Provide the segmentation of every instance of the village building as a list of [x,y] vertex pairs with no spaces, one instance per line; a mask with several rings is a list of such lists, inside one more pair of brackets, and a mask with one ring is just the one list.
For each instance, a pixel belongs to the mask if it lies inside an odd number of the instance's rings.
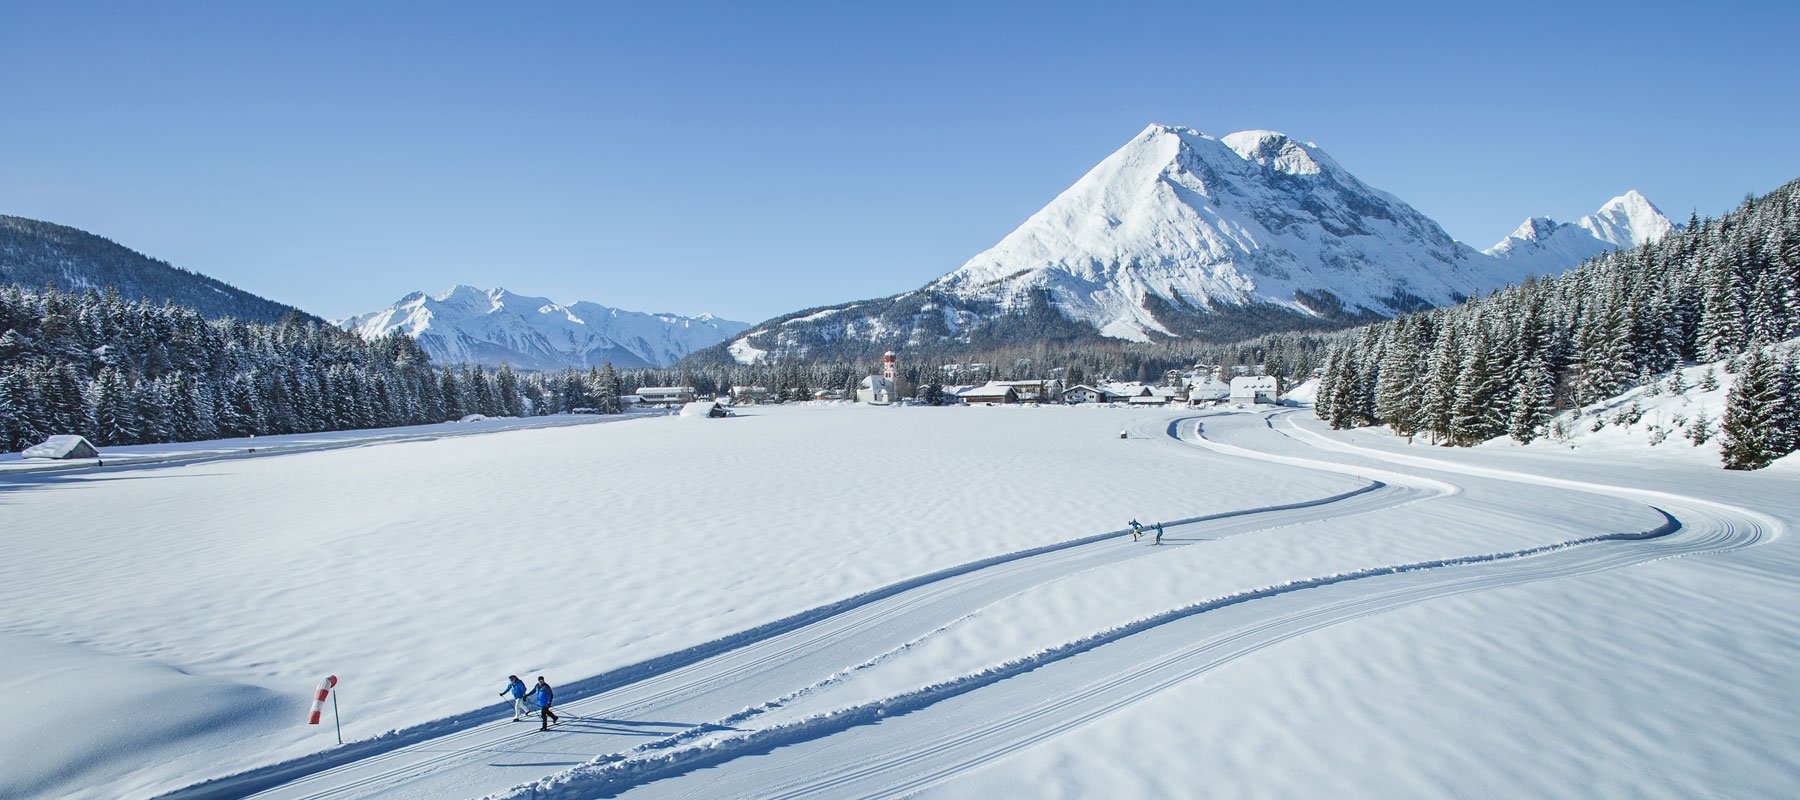
[[769,402],[770,390],[765,386],[736,386],[731,388],[730,392],[735,404],[744,405],[761,404]]
[[23,459],[99,459],[100,455],[97,450],[85,437],[78,435],[51,435],[43,442],[25,449],[19,454]]
[[646,405],[652,405],[673,406],[693,402],[696,398],[696,391],[694,387],[640,387],[635,394],[641,398],[641,402]]
[[1243,376],[1233,378],[1230,385],[1230,401],[1234,403],[1251,403],[1276,404],[1279,400],[1279,379],[1275,376]]
[[958,396],[965,403],[972,405],[993,405],[1014,404],[1020,402],[1015,387],[993,382],[980,386],[972,387],[961,392]]
[[992,381],[991,384],[1007,386],[1014,389],[1018,402],[1056,402],[1059,398],[1061,387],[1060,381],[1052,380],[1026,380]]
[[678,415],[685,418],[722,418],[730,416],[730,412],[719,403],[711,400],[689,402],[683,405]]
[[881,376],[872,375],[864,378],[860,383],[856,393],[858,402],[867,404],[884,405],[891,404],[895,398],[893,382]]
[[1225,401],[1231,396],[1231,385],[1208,376],[1207,377],[1190,379],[1187,384],[1188,402],[1192,404],[1219,403]]
[[862,380],[856,393],[858,402],[870,404],[885,405],[895,402],[897,398],[897,355],[889,350],[883,356],[882,374],[868,376]]
[[1092,386],[1083,384],[1064,390],[1061,394],[1062,402],[1070,404],[1126,402],[1130,397],[1108,388]]

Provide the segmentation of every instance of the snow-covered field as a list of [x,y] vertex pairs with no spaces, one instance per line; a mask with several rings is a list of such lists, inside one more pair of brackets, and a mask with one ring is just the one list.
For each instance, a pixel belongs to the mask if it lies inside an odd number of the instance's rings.
[[[655,418],[367,443],[270,455],[35,474],[0,472],[0,640],[9,668],[0,685],[0,797],[220,796],[750,796],[1195,796],[1417,795],[1790,796],[1800,792],[1800,693],[1788,672],[1800,659],[1800,552],[1787,532],[1800,518],[1800,464],[1743,474],[1677,461],[1642,470],[1626,457],[1547,447],[1453,451],[1409,445],[1378,432],[1328,433],[1305,413],[1211,413],[1089,408],[878,408],[841,405],[749,409],[734,419]],[[497,698],[507,674],[550,677],[569,721],[548,733],[510,719]],[[302,723],[314,684],[337,674],[347,745]],[[1129,518],[1172,523],[1161,546],[1119,532]]]

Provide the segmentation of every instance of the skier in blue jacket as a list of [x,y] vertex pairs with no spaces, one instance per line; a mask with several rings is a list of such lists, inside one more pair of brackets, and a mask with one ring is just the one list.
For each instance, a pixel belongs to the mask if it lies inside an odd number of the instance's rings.
[[541,730],[547,730],[554,720],[557,724],[561,720],[551,709],[553,698],[553,690],[543,676],[539,676],[536,685],[533,690],[533,700],[540,709]]
[[526,707],[525,700],[528,690],[522,680],[517,675],[510,675],[507,687],[499,694],[503,697],[511,693],[513,700],[513,706],[515,714],[513,721],[518,721],[524,718],[528,712]]
[[1141,535],[1142,531],[1140,523],[1133,517],[1129,524],[1132,534],[1132,539],[1134,542],[1138,541]]

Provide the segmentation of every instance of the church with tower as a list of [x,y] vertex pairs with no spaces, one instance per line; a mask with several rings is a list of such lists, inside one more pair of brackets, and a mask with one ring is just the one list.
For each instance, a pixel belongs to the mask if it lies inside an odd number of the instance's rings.
[[882,374],[868,376],[861,382],[857,391],[857,402],[881,405],[892,404],[897,398],[897,382],[896,365],[897,357],[894,352],[888,351],[883,356]]

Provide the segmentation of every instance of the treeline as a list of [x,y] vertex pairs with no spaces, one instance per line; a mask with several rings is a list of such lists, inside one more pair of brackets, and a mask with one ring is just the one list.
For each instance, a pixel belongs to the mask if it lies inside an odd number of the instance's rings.
[[101,446],[366,428],[440,422],[471,414],[522,415],[532,394],[567,390],[558,381],[542,378],[525,381],[508,368],[490,371],[474,367],[435,369],[415,342],[402,334],[369,341],[345,331],[292,315],[276,325],[205,319],[194,309],[124,300],[115,291],[74,293],[0,286],[0,451],[18,450],[53,434],[80,433]]
[[[1426,434],[1436,443],[1467,446],[1508,434],[1523,444],[1544,435],[1559,410],[1581,407],[1659,378],[1686,362],[1732,360],[1731,369],[1741,375],[1720,431],[1724,464],[1733,469],[1756,469],[1800,446],[1800,404],[1793,350],[1784,357],[1767,353],[1768,346],[1800,335],[1800,181],[1795,181],[1718,219],[1691,219],[1687,228],[1656,243],[1602,255],[1556,278],[1529,281],[1460,306],[1414,314],[1343,335],[1327,350],[1316,405],[1318,415],[1338,428],[1383,424],[1404,435]],[[1697,443],[1707,439],[1704,430],[1690,432]]]

